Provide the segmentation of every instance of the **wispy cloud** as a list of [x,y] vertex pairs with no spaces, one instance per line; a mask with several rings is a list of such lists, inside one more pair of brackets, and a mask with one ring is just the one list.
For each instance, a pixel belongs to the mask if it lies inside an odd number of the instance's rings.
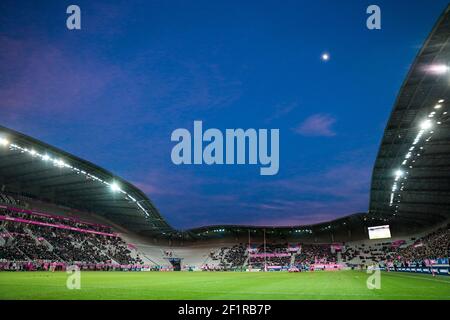
[[280,119],[289,114],[295,109],[297,108],[299,104],[296,100],[292,102],[288,103],[281,103],[276,105],[273,112],[266,120],[266,122],[270,122],[274,120]]
[[93,111],[94,101],[104,94],[111,83],[122,77],[120,69],[114,66],[103,64],[93,59],[84,61],[72,53],[55,45],[47,43],[41,44],[31,39],[15,39],[0,34],[0,75],[0,108],[2,117],[12,120],[15,116],[38,112],[40,117],[48,117],[52,119],[65,117],[70,119]]
[[362,165],[354,163],[348,163],[350,164],[345,164],[333,166],[322,172],[316,172],[310,175],[291,177],[274,182],[274,185],[293,191],[300,193],[306,193],[337,197],[351,197],[356,194],[362,193],[367,194],[368,192],[368,186],[370,181],[371,167],[370,165]]
[[331,137],[336,135],[336,133],[332,127],[336,120],[333,116],[326,114],[315,114],[309,117],[295,128],[294,131],[298,134],[305,136],[314,136]]
[[149,195],[156,205],[162,209],[162,214],[176,227],[198,227],[203,225],[222,224],[274,225],[281,226],[311,224],[327,221],[350,214],[367,210],[369,198],[370,180],[372,164],[363,156],[364,150],[353,150],[335,155],[330,165],[320,170],[305,174],[295,174],[274,179],[269,181],[261,179],[249,179],[244,181],[236,177],[222,177],[220,181],[212,177],[200,175],[196,171],[185,168],[158,168],[143,175],[141,171],[136,171],[130,181]]

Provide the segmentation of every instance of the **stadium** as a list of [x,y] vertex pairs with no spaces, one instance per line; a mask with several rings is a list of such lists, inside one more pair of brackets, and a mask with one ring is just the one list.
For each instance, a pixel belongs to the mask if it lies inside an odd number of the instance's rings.
[[[128,181],[97,165],[31,137],[6,127],[0,128],[0,299],[36,299],[40,300],[75,299],[170,299],[253,299],[412,300],[419,299],[450,300],[450,113],[450,7],[438,20],[419,52],[399,92],[384,132],[372,174],[369,209],[365,212],[350,214],[342,218],[318,224],[282,227],[238,225],[212,225],[181,231],[172,227],[145,193]],[[74,265],[80,272],[80,288],[70,289],[67,280]]]

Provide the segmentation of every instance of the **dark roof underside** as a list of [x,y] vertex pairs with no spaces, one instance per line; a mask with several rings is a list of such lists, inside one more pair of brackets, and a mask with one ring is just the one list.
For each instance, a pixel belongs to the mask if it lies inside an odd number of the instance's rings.
[[[136,203],[119,192],[115,192],[107,185],[68,168],[56,166],[52,161],[45,161],[26,152],[7,146],[0,145],[0,185],[5,186],[5,190],[11,192],[67,206],[75,209],[88,211],[99,214],[131,231],[150,236],[162,236],[169,235],[175,232],[164,220],[146,195],[128,182],[97,166],[37,140],[17,132],[0,126],[0,137],[6,139],[11,143],[38,153],[50,155],[53,159],[61,159],[66,163],[110,183],[114,181],[124,191],[136,200]],[[148,214],[138,207],[138,202]]]
[[[394,223],[416,226],[425,226],[438,223],[450,218],[450,117],[446,112],[450,112],[450,72],[448,68],[450,60],[450,14],[448,9],[441,17],[418,55],[402,87],[384,133],[372,176],[371,197],[369,214],[379,217],[383,217]],[[427,118],[431,125],[417,141],[417,137]],[[396,175],[400,176],[396,182]]]

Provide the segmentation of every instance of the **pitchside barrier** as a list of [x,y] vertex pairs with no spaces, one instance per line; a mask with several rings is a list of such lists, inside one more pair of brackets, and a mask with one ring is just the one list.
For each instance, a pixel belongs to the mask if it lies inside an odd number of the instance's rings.
[[[306,270],[299,268],[303,271],[336,271],[343,270],[345,269],[343,265],[341,264],[332,263],[328,264],[321,263],[317,264],[313,264]],[[267,266],[267,271],[289,271],[290,267],[288,266],[274,266],[270,265],[272,266]],[[264,271],[264,269],[262,268],[249,268],[245,270],[251,272],[255,272]]]
[[384,271],[395,272],[400,272],[417,273],[428,274],[432,274],[432,270],[437,275],[443,275],[450,276],[450,269],[449,265],[434,265],[436,266],[428,267],[403,267],[399,268],[387,267],[389,268],[384,267],[380,267],[380,270]]

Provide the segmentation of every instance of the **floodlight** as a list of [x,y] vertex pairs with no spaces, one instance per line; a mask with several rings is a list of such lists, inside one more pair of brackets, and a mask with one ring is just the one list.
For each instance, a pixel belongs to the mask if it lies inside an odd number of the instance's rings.
[[1,138],[0,136],[0,145],[5,146],[6,146],[10,143],[9,142],[6,138]]
[[121,191],[120,190],[120,188],[117,183],[115,183],[115,182],[110,185],[110,186],[113,192]]
[[420,128],[424,130],[428,129],[432,127],[432,122],[430,120],[426,120],[424,121],[420,124]]
[[449,67],[447,65],[443,64],[435,64],[437,65],[432,65],[428,67],[428,71],[429,71],[436,74],[443,74],[449,71]]

